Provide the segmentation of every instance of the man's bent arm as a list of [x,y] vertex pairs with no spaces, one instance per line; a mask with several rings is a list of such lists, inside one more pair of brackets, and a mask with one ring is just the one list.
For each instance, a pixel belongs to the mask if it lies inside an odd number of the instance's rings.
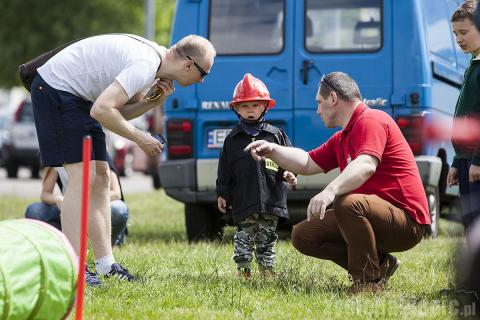
[[365,183],[375,172],[378,165],[379,161],[378,159],[370,155],[361,154],[356,159],[349,163],[343,172],[332,181],[325,189],[330,191],[336,196],[346,194],[356,189]]
[[164,95],[156,100],[150,101],[144,99],[144,93],[138,93],[128,102],[124,105],[117,108],[121,114],[126,120],[130,120],[138,117],[144,114],[150,110],[160,105],[165,102],[168,96]]
[[307,152],[303,150],[298,148],[281,146],[273,143],[273,149],[268,157],[285,170],[295,173],[303,175],[311,175],[324,172],[325,171],[321,168],[312,160]]
[[113,132],[118,134],[130,140],[137,142],[136,128],[127,121],[121,114],[118,109],[123,106],[128,102],[128,96],[122,86],[115,80],[111,85],[104,90],[94,103],[90,113],[92,117],[98,121],[105,127]]

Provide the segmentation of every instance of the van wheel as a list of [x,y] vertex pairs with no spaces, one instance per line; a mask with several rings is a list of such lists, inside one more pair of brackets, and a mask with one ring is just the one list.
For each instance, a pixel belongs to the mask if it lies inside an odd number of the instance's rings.
[[153,188],[156,189],[156,190],[161,188],[162,186],[159,173],[158,172],[154,172],[150,175],[152,176],[152,180]]
[[189,242],[193,242],[203,240],[219,240],[223,238],[223,225],[220,219],[220,216],[212,205],[204,204],[185,204],[185,217],[187,236]]
[[18,174],[18,165],[15,164],[9,161],[5,164],[5,167],[7,171],[7,177],[10,178],[17,178]]
[[40,169],[38,165],[33,165],[31,168],[31,178],[34,179],[39,179],[40,177],[39,173]]
[[439,192],[438,188],[434,187],[427,187],[426,190],[427,199],[429,210],[431,221],[431,225],[427,228],[425,236],[427,237],[434,238],[438,236],[439,231],[440,209],[440,201]]

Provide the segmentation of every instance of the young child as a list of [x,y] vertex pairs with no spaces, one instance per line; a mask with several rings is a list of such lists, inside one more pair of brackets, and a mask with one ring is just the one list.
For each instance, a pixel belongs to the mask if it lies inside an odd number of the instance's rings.
[[271,99],[269,92],[264,83],[260,80],[247,73],[235,88],[232,101],[229,105],[239,118],[239,122],[227,136],[220,156],[217,179],[218,209],[225,214],[228,208],[232,210],[233,220],[237,228],[234,238],[234,254],[233,258],[237,265],[237,275],[247,278],[251,277],[250,264],[252,260],[254,251],[261,275],[274,275],[275,253],[274,248],[277,238],[276,229],[279,218],[288,219],[287,204],[287,182],[292,185],[296,184],[297,180],[295,175],[278,167],[274,162],[268,159],[261,162],[255,161],[244,149],[252,140],[265,140],[285,146],[291,146],[290,141],[284,131],[265,122],[264,117],[267,111],[274,106],[275,100]]
[[461,131],[467,125],[480,125],[479,117],[480,111],[480,33],[474,24],[474,12],[477,1],[470,0],[465,2],[460,6],[456,10],[452,16],[451,21],[453,32],[455,34],[457,43],[464,53],[469,53],[473,56],[470,64],[465,73],[464,82],[457,103],[454,116],[454,121],[452,133],[452,141],[455,151],[455,156],[450,170],[447,177],[447,184],[450,186],[459,184],[461,206],[463,215],[462,219],[466,232],[470,226],[480,215],[480,137],[474,137],[467,143],[459,138],[457,133]]

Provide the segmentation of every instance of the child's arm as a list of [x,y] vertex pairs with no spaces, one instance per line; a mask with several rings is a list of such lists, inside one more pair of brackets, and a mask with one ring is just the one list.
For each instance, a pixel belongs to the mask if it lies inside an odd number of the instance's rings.
[[227,162],[226,149],[225,143],[220,154],[218,166],[216,185],[217,199],[217,204],[218,208],[222,213],[226,213],[227,209],[227,202],[230,202],[230,190],[233,183],[233,176],[231,172],[230,167]]
[[[283,179],[292,186],[295,186],[297,183],[297,175],[289,171],[284,171],[283,168],[278,168],[281,170],[279,170],[282,174]],[[285,146],[289,147],[293,147],[293,146],[290,140],[286,134],[282,129],[280,129],[279,142],[279,144]]]
[[295,186],[297,183],[297,179],[296,175],[289,171],[284,171],[283,174],[283,179],[287,182],[292,186]]
[[63,195],[56,194],[54,191],[55,186],[58,176],[56,169],[52,167],[47,167],[45,171],[44,177],[42,181],[42,189],[40,198],[43,203],[50,205],[57,205],[60,210],[63,201]]

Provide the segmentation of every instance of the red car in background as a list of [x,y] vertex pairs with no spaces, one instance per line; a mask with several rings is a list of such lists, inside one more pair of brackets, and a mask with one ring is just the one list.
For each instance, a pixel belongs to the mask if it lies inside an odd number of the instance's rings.
[[[160,160],[160,155],[153,157],[148,156],[136,143],[105,129],[107,146],[107,150],[112,160],[120,175],[121,176],[130,176],[134,171],[141,172],[152,176],[153,187],[157,189],[161,187],[158,171],[158,164]],[[151,116],[144,116],[130,121],[138,129],[145,131],[151,127]]]

